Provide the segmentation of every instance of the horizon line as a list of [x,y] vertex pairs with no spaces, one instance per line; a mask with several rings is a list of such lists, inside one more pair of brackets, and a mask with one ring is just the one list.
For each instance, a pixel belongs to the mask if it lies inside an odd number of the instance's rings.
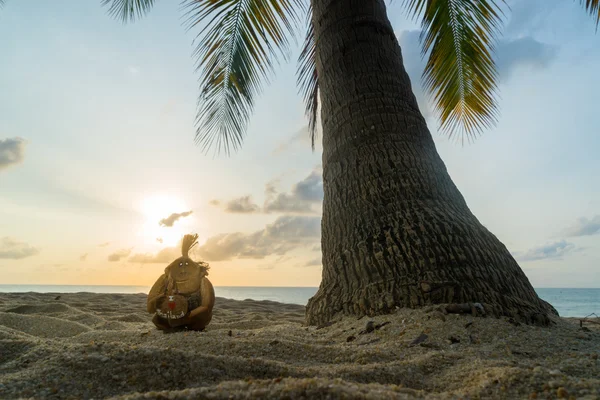
[[[79,287],[83,286],[90,287],[150,287],[153,285],[122,285],[90,284],[39,284],[19,283],[17,284],[0,284],[0,287],[15,286],[66,286]],[[320,286],[277,286],[273,285],[259,286],[231,285],[214,285],[214,287],[225,287],[248,288],[317,288]],[[534,285],[534,289],[600,289],[600,287],[562,287],[557,286],[535,287]]]

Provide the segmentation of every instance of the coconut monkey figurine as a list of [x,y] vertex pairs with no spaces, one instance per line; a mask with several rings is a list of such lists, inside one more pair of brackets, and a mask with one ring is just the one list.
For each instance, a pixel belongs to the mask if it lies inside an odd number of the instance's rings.
[[190,249],[197,244],[198,234],[194,235],[185,235],[182,242],[182,257],[178,258],[165,268],[164,274],[160,276],[149,292],[147,302],[147,311],[155,314],[152,321],[158,329],[168,332],[180,329],[203,331],[212,319],[212,311],[215,301],[214,289],[207,277],[209,266],[204,262],[193,261],[189,256]]

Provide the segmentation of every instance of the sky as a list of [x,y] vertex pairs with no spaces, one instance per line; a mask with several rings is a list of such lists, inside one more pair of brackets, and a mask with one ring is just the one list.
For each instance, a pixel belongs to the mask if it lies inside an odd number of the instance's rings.
[[[311,151],[302,101],[294,82],[298,48],[294,47],[290,62],[281,65],[257,102],[242,149],[228,157],[206,155],[193,143],[198,79],[191,56],[194,31],[186,31],[177,3],[159,0],[148,17],[126,26],[110,18],[98,1],[58,0],[50,2],[8,0],[0,15],[0,284],[151,285],[180,251],[175,247],[183,234],[194,232],[200,234],[195,256],[211,263],[210,278],[215,286],[318,286],[321,278],[320,229],[322,190],[320,146]],[[462,144],[439,133],[436,115],[420,84],[424,63],[420,55],[419,25],[407,18],[400,2],[393,2],[388,9],[419,104],[449,173],[477,218],[509,248],[535,287],[600,287],[600,141],[597,106],[600,102],[600,34],[596,34],[594,22],[577,3],[561,0],[512,0],[495,53],[499,72],[500,121],[472,143]]]

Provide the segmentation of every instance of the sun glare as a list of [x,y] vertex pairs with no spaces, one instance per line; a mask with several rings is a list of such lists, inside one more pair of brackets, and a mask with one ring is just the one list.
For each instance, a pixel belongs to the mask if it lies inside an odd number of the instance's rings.
[[141,233],[145,244],[149,245],[152,244],[167,246],[175,246],[187,231],[192,219],[193,215],[178,219],[170,226],[161,225],[160,222],[175,213],[183,213],[191,210],[187,204],[177,197],[166,195],[153,195],[144,199],[141,206],[141,211],[145,217],[145,221]]
[[154,195],[144,199],[142,203],[142,211],[144,215],[150,219],[157,219],[157,224],[160,219],[168,217],[172,213],[185,211],[186,205],[183,201],[175,197],[166,195]]

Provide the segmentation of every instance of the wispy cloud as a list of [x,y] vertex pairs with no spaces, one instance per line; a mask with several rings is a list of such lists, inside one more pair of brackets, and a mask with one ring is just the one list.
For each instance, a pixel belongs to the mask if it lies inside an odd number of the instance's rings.
[[575,245],[564,240],[562,240],[540,246],[534,247],[524,252],[516,252],[513,254],[518,261],[527,261],[550,260],[558,260],[567,255],[572,253],[577,250]]
[[319,165],[305,178],[301,181],[293,185],[290,192],[279,193],[277,186],[277,181],[271,181],[265,185],[265,192],[266,200],[262,208],[252,200],[251,196],[244,196],[225,202],[218,200],[211,200],[209,203],[214,206],[222,207],[225,212],[232,213],[256,213],[260,212],[267,213],[300,214],[313,214],[317,213],[315,207],[321,203],[323,199],[323,191],[322,170]]
[[288,213],[315,213],[314,206],[321,203],[323,199],[323,189],[322,172],[319,166],[307,177],[293,186],[290,193],[278,193],[273,182],[266,184],[267,199],[264,206],[264,211],[267,213],[275,212]]
[[[295,149],[302,148],[310,150],[311,146],[311,141],[308,126],[304,126],[293,134],[292,136],[284,140],[274,149],[273,154],[279,154],[291,149]],[[322,133],[321,126],[322,125],[318,124],[317,131],[317,138],[322,138]],[[321,146],[321,140],[316,140],[315,145],[316,150],[319,150]]]
[[79,258],[80,261],[86,261],[87,257],[88,257],[88,253],[84,253],[86,254],[82,254]]
[[256,269],[263,270],[270,270],[274,269],[279,266],[294,259],[296,257],[283,255],[278,257],[272,262],[267,264],[260,264],[256,266]]
[[[547,26],[554,23],[552,16],[556,11],[557,7],[563,6],[565,2],[561,0],[529,0],[525,1],[519,0],[508,0],[507,4],[510,8],[510,18],[504,29],[504,34],[508,35],[521,37],[529,35],[540,30],[543,26]],[[587,22],[591,22],[591,17]]]
[[21,163],[24,159],[25,152],[25,148],[27,143],[24,139],[17,137],[14,138],[0,139],[0,171]]
[[116,251],[108,256],[108,261],[111,262],[117,262],[124,258],[128,257],[131,253],[132,249],[122,249]]
[[171,227],[173,226],[175,222],[182,218],[186,217],[192,214],[194,212],[192,210],[180,213],[172,213],[171,215],[166,218],[164,218],[159,221],[159,225],[167,227]]
[[600,234],[600,215],[597,215],[589,219],[585,217],[580,218],[570,227],[566,231],[566,235],[570,237],[589,236],[597,234]]
[[224,211],[231,213],[255,213],[260,211],[260,207],[252,201],[252,196],[248,195],[249,196],[243,196],[236,199],[231,200],[225,204]]
[[320,239],[320,217],[312,216],[281,216],[263,229],[250,233],[244,233],[240,232],[220,234],[209,238],[197,251],[202,258],[208,261],[221,261],[236,258],[261,259],[271,255],[282,256],[290,251],[301,247],[312,246]]
[[177,258],[181,256],[181,247],[180,245],[176,247],[168,247],[161,250],[157,254],[144,253],[146,254],[140,253],[132,255],[128,260],[128,262],[133,263],[147,264],[160,263],[169,263],[173,261]]
[[59,271],[64,271],[68,269],[68,267],[63,264],[59,263],[52,264],[46,263],[48,264],[41,264],[36,267],[36,270],[46,272],[50,270]]
[[305,267],[320,266],[322,265],[322,258],[316,258],[306,262],[303,266]]
[[100,244],[99,243],[98,247],[105,247],[109,245],[111,243],[109,242],[105,242]]
[[22,259],[33,256],[39,254],[39,249],[28,244],[23,242],[18,241],[10,237],[3,237],[0,241],[0,259],[13,259],[15,260]]
[[558,52],[555,46],[540,42],[531,37],[521,37],[517,39],[501,41],[497,47],[497,66],[500,77],[507,80],[518,68],[527,67],[536,70],[547,68],[557,56]]
[[140,72],[140,71],[139,67],[131,65],[127,67],[127,69],[128,73],[134,76],[137,76]]

